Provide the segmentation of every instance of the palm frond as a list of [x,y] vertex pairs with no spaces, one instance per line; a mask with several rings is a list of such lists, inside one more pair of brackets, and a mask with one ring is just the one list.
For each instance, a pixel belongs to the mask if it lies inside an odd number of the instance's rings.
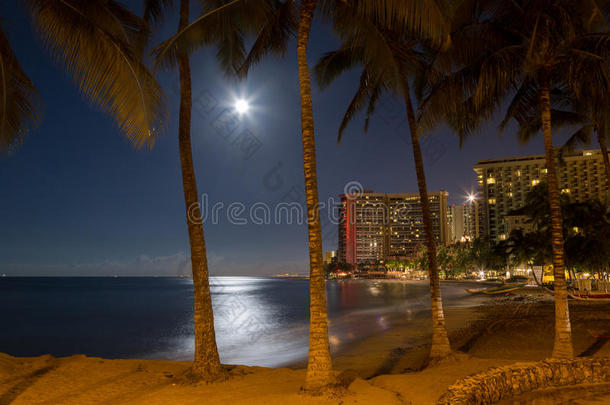
[[502,48],[495,52],[484,60],[480,67],[477,88],[474,94],[474,104],[478,105],[502,98],[511,91],[516,90],[517,84],[522,72],[520,68],[524,55],[525,50],[523,46],[519,45],[515,45]]
[[359,59],[358,56],[361,52],[360,49],[343,47],[334,51],[328,52],[321,57],[314,68],[314,75],[319,86],[323,89],[327,87],[342,74],[354,68]]
[[593,133],[594,127],[590,124],[583,126],[573,133],[569,138],[564,144],[561,149],[562,152],[572,152],[580,146],[586,146],[590,145],[593,137]]
[[500,124],[500,129],[503,131],[510,119],[515,119],[520,125],[525,124],[534,115],[538,108],[539,96],[539,90],[536,81],[530,78],[526,78],[521,84],[511,101],[504,118]]
[[482,104],[478,106],[473,103],[472,97],[476,90],[479,76],[477,66],[467,65],[455,72],[441,76],[436,82],[429,85],[419,106],[417,120],[421,129],[425,131],[433,128],[441,122],[447,123],[460,137],[460,143],[466,137],[479,129],[481,123],[491,116],[496,107],[495,103]]
[[156,133],[165,125],[167,113],[164,104],[164,94],[154,78],[138,58],[131,40],[139,28],[132,25],[140,20],[112,0],[102,1],[68,0],[28,0],[34,24],[55,61],[64,68],[69,78],[75,82],[84,97],[112,117],[120,129],[136,147],[153,145]]
[[174,3],[174,0],[144,0],[144,4],[143,19],[145,26],[140,32],[135,41],[137,53],[142,56],[149,42],[153,27],[157,26],[164,18],[168,10],[170,10]]
[[0,27],[0,151],[5,151],[22,142],[28,131],[38,123],[40,112],[40,98],[32,82],[23,71],[4,33]]
[[364,68],[360,77],[360,83],[358,88],[346,110],[342,119],[338,132],[337,143],[340,143],[344,131],[349,123],[358,112],[364,108],[370,98],[371,92],[371,78],[367,69]]
[[[586,127],[590,126],[593,127],[584,116],[576,112],[552,109],[551,112],[551,121],[554,129],[573,126],[581,126],[581,129],[576,133],[577,137],[563,146],[567,148],[567,149],[572,150],[568,145],[571,141],[573,147],[578,140],[578,135],[583,131],[587,131]],[[521,144],[526,144],[536,135],[540,133],[542,125],[540,115],[538,109],[531,111],[529,116],[522,116],[518,122],[519,127],[517,133],[517,138]]]
[[240,69],[246,54],[243,36],[243,34],[239,28],[234,28],[233,30],[225,35],[217,42],[216,46],[217,50],[216,57],[220,64],[221,68],[226,75],[232,76],[236,71]]
[[170,10],[174,3],[174,0],[144,0],[144,10],[143,17],[145,21],[149,24],[154,25],[158,24],[164,18],[167,11]]
[[404,32],[389,29],[376,22],[370,17],[362,16],[355,12],[353,6],[345,5],[335,7],[332,17],[334,29],[343,42],[342,49],[353,49],[354,56],[363,64],[368,64],[370,69],[375,68],[378,72],[374,74],[387,76],[384,80],[395,82],[388,87],[396,87],[400,82],[400,75],[406,75],[411,76],[419,67],[421,63],[421,57],[415,49],[420,42],[420,38]]
[[334,30],[343,42],[338,50],[327,53],[321,58],[314,69],[315,76],[320,87],[325,88],[340,75],[356,66],[362,66],[359,86],[348,106],[340,125],[338,140],[340,141],[343,133],[348,124],[359,111],[366,108],[364,127],[365,132],[368,130],[371,118],[375,112],[377,103],[385,91],[399,93],[402,97],[408,89],[404,88],[405,81],[422,74],[427,70],[428,64],[427,60],[429,44],[422,42],[421,38],[410,32],[399,29],[391,29],[381,23],[378,18],[358,11],[356,4],[339,2],[327,7],[333,12],[325,11],[332,17]]
[[[445,40],[450,28],[447,17],[448,13],[452,8],[451,3],[440,0],[425,1],[415,0],[359,0],[352,3],[355,12],[362,17],[371,19],[379,25],[395,31],[410,32],[421,37],[426,37],[440,44]],[[325,8],[324,3],[321,7]],[[327,2],[333,0],[324,0]],[[326,6],[327,9],[331,7]]]
[[222,65],[226,74],[230,75],[234,74],[237,67],[241,68],[247,56],[244,44],[246,35],[253,34],[260,31],[270,19],[274,16],[276,0],[234,0],[228,1],[214,0],[205,2],[202,14],[186,27],[176,34],[153,49],[153,53],[156,66],[162,66],[171,67],[176,65],[178,54],[182,52],[188,55],[205,45],[219,45],[225,49],[219,49],[218,53],[233,59],[228,63],[226,57]]
[[250,68],[259,63],[267,53],[273,53],[282,56],[285,54],[290,38],[295,34],[298,24],[296,2],[290,1],[279,2],[279,0],[275,0],[269,16],[261,28],[254,34],[256,38],[242,65],[237,72],[238,76],[242,77],[246,76]]

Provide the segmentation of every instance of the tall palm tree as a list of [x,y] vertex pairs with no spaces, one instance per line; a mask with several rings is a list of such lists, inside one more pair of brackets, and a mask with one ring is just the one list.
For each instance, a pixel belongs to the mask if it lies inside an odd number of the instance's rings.
[[[177,65],[180,77],[180,103],[178,136],[186,219],[189,236],[194,294],[195,351],[192,373],[195,377],[209,382],[225,378],[225,373],[220,361],[215,334],[213,310],[210,289],[207,254],[191,146],[191,124],[192,102],[191,74],[189,56],[191,49],[168,46],[175,40],[172,36],[164,45],[156,49],[155,64],[173,67]],[[227,17],[219,12],[232,7],[240,1],[209,0],[203,2],[203,17],[208,25],[196,32],[200,44],[218,45],[218,56],[222,66],[226,70],[234,69],[244,58],[242,32],[231,24]],[[152,25],[159,23],[165,13],[173,4],[173,0],[145,0],[145,20]],[[179,0],[179,20],[177,33],[183,32],[190,25],[190,0]],[[261,17],[260,8],[251,7],[247,10],[238,10],[252,15]],[[174,50],[166,55],[163,47]],[[143,38],[140,45],[146,44],[147,39]]]
[[[187,225],[189,236],[194,294],[195,349],[194,357],[193,372],[196,376],[208,380],[220,378],[222,372],[216,340],[212,305],[209,281],[209,274],[202,218],[198,197],[197,184],[194,170],[191,143],[191,128],[192,98],[191,77],[189,56],[181,52],[178,56],[178,66],[180,78],[180,103],[178,136]],[[178,31],[186,27],[189,21],[189,0],[180,0]]]
[[[232,27],[239,26],[243,34],[254,33],[256,39],[240,67],[234,72],[240,76],[246,75],[250,67],[259,62],[268,52],[284,53],[291,33],[296,31],[297,60],[300,89],[303,159],[308,220],[308,233],[310,268],[310,312],[309,357],[304,391],[311,393],[318,393],[334,381],[329,345],[325,283],[322,256],[322,242],[318,198],[312,99],[307,52],[312,22],[317,8],[327,15],[331,15],[335,5],[346,3],[341,0],[291,0],[279,1],[234,0],[224,3],[224,9],[214,15],[204,14],[179,33],[160,46],[157,51],[157,58],[173,60],[180,49],[190,51],[214,39],[209,30],[209,24],[228,17],[233,23]],[[442,12],[438,9],[416,0],[358,0],[349,4],[354,13],[361,16],[373,16],[381,24],[388,26],[408,27],[417,32],[437,32],[440,28],[434,26]]]
[[442,117],[463,137],[471,133],[500,108],[506,98],[511,97],[504,121],[515,119],[519,125],[523,123],[522,117],[539,115],[544,141],[551,220],[552,247],[555,282],[555,337],[552,357],[572,357],[573,351],[565,275],[562,222],[556,165],[556,150],[553,144],[550,92],[553,87],[560,85],[576,95],[591,72],[607,77],[609,34],[604,30],[606,13],[593,1],[573,2],[565,0],[519,0],[511,1],[463,1],[454,21],[453,48],[445,55],[439,57],[439,62],[449,73],[430,87],[429,96],[423,106],[428,126],[434,122],[436,118]]
[[[115,0],[23,0],[30,15],[33,24],[55,62],[62,66],[68,76],[78,87],[83,96],[98,108],[111,116],[123,134],[129,138],[136,147],[152,146],[157,134],[164,124],[166,117],[163,93],[154,78],[139,60],[136,50],[136,37],[145,26],[144,21]],[[4,31],[0,27],[0,151],[21,144],[30,129],[40,120],[40,98],[32,82],[23,71],[12,49]]]
[[[224,71],[232,75],[243,62],[245,57],[244,35],[261,26],[270,24],[270,16],[274,16],[271,8],[277,3],[272,0],[267,1],[223,0],[207,0],[202,2],[202,15],[189,23],[189,0],[180,0],[178,29],[176,35],[170,38],[153,50],[155,57],[155,64],[170,67],[178,66],[180,80],[179,145],[188,232],[190,245],[194,292],[195,354],[192,371],[196,377],[209,381],[225,378],[225,374],[220,362],[215,336],[214,322],[209,280],[209,274],[201,212],[193,163],[190,134],[192,104],[189,54],[201,45],[213,45],[217,46],[217,57]],[[159,23],[167,9],[174,4],[172,0],[145,0],[145,20],[152,25]],[[147,38],[140,38],[140,47],[145,45]]]
[[[368,130],[369,121],[379,99],[385,91],[393,92],[403,99],[408,123],[421,206],[426,241],[427,263],[429,275],[433,327],[432,342],[429,361],[434,363],[450,354],[451,350],[445,323],[441,295],[436,243],[428,194],[422,153],[409,80],[423,75],[427,66],[426,55],[422,50],[428,46],[415,36],[383,28],[367,19],[359,18],[348,10],[337,7],[336,14],[342,13],[341,18],[335,18],[335,27],[344,42],[339,49],[325,54],[318,63],[315,70],[316,76],[321,87],[326,87],[343,73],[359,65],[362,69],[358,88],[345,113],[338,132],[338,143],[346,126],[358,111],[366,107],[365,131]],[[444,21],[438,21],[441,26]]]
[[298,73],[300,88],[303,161],[308,219],[308,233],[310,268],[310,315],[309,338],[309,358],[306,377],[305,390],[316,390],[329,384],[332,380],[332,364],[329,346],[325,280],[323,269],[322,242],[318,197],[313,111],[309,69],[307,57],[307,50],[312,22],[317,0],[301,0],[297,36],[297,47]]

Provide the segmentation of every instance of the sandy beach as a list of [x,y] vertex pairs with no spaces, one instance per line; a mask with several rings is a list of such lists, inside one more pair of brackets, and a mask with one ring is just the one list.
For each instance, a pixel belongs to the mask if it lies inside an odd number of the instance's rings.
[[[274,368],[227,366],[229,377],[226,381],[212,384],[193,383],[186,377],[190,362],[147,360],[112,360],[79,356],[56,358],[47,355],[33,358],[19,358],[0,354],[0,404],[196,404],[246,403],[279,404],[291,403],[332,404],[380,403],[385,404],[433,404],[449,385],[459,378],[494,367],[521,361],[543,360],[550,355],[553,333],[553,301],[530,292],[526,295],[492,299],[477,307],[448,308],[445,313],[456,357],[438,366],[422,369],[430,334],[428,317],[415,315],[407,327],[398,327],[361,341],[336,354],[334,362],[341,384],[332,394],[313,398],[298,394],[304,378],[304,368]],[[606,338],[610,332],[610,305],[571,303],[575,352],[579,355],[610,357],[610,347]]]

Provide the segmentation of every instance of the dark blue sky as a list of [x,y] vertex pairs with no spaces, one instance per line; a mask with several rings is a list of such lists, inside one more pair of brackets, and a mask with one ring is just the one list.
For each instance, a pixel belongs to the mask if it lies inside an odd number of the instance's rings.
[[[42,124],[31,133],[21,148],[9,156],[0,157],[0,273],[15,275],[99,275],[103,274],[170,275],[190,272],[177,139],[177,73],[167,72],[158,75],[168,95],[172,117],[167,129],[151,151],[136,151],[118,132],[111,119],[92,108],[48,57],[30,24],[20,2],[13,0],[1,4],[2,23],[26,73],[30,76],[46,103]],[[192,59],[194,107],[192,129],[193,151],[200,195],[206,193],[210,204],[242,202],[248,206],[257,201],[270,204],[303,196],[303,180],[296,54],[293,43],[285,59],[269,58],[242,83],[228,82],[219,71],[212,50],[200,50]],[[366,136],[358,119],[348,129],[340,146],[336,145],[337,126],[357,84],[358,71],[351,73],[323,92],[314,85],[314,105],[320,198],[322,202],[343,192],[345,184],[353,180],[378,192],[417,192],[417,186],[402,104],[389,97],[383,100]],[[252,275],[308,271],[305,225],[232,225],[221,215],[218,224],[204,223],[211,271],[217,275]],[[473,164],[480,159],[544,152],[540,138],[526,146],[519,146],[510,128],[500,139],[495,124],[490,124],[487,132],[468,141],[460,151],[455,136],[445,129],[439,129],[423,144],[429,190],[447,189],[452,203],[460,203],[474,184]],[[231,133],[217,129],[223,113],[239,94],[247,95],[255,109]],[[309,58],[311,64],[338,43],[327,26],[314,24]],[[336,227],[328,224],[324,230],[324,250],[337,248]],[[247,130],[261,142],[253,154],[241,137]],[[176,22],[173,18],[162,27],[165,35],[174,31]]]

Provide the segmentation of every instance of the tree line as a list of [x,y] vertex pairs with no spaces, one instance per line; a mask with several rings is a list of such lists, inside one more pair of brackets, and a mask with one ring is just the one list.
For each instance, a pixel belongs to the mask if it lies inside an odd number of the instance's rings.
[[[144,13],[140,17],[115,0],[24,0],[35,26],[52,58],[61,65],[85,98],[113,118],[121,131],[137,147],[151,147],[167,121],[166,97],[145,62],[151,49],[155,68],[177,69],[180,75],[180,100],[178,138],[195,299],[195,353],[192,374],[209,382],[226,377],[221,365],[215,338],[203,225],[196,214],[199,201],[190,140],[192,100],[190,54],[203,47],[215,46],[218,63],[228,76],[242,78],[269,54],[285,55],[288,46],[296,46],[301,108],[304,183],[307,201],[310,290],[309,358],[304,390],[315,394],[335,381],[329,347],[317,179],[310,63],[307,53],[314,17],[331,23],[341,44],[323,56],[313,68],[313,76],[323,88],[351,68],[361,71],[357,89],[338,128],[338,141],[348,123],[363,111],[365,132],[382,96],[394,96],[403,101],[411,143],[412,165],[404,170],[415,170],[421,199],[432,309],[433,332],[429,364],[451,355],[442,306],[437,248],[434,241],[420,138],[447,124],[464,142],[501,111],[501,130],[514,120],[518,139],[524,142],[542,133],[547,167],[548,212],[545,237],[555,276],[555,338],[552,357],[573,357],[565,275],[566,261],[564,223],[556,169],[557,152],[552,132],[560,126],[581,126],[572,138],[572,144],[591,141],[591,134],[596,133],[610,183],[610,164],[607,157],[609,60],[610,38],[608,31],[610,8],[608,0],[230,0],[200,0],[194,14],[189,0],[144,0]],[[20,65],[4,32],[0,30],[0,148],[16,148],[40,118],[40,96]],[[176,34],[157,46],[149,47],[151,34],[159,31],[165,17],[178,14]]]
[[[440,247],[437,250],[437,260],[442,277],[449,279],[461,278],[474,273],[486,273],[490,271],[512,274],[517,267],[532,271],[534,266],[549,268],[552,264],[552,252],[549,203],[548,198],[548,186],[543,182],[534,187],[527,195],[524,206],[508,214],[525,217],[525,227],[512,230],[507,240],[495,241],[485,237]],[[563,220],[564,250],[566,265],[565,270],[570,279],[594,277],[598,279],[608,279],[610,275],[610,200],[597,198],[582,202],[571,201],[568,194],[563,193],[560,200]],[[383,263],[384,267],[395,269],[426,269],[427,263],[426,246],[422,247],[410,260],[391,260]],[[540,284],[543,280],[534,280]]]

